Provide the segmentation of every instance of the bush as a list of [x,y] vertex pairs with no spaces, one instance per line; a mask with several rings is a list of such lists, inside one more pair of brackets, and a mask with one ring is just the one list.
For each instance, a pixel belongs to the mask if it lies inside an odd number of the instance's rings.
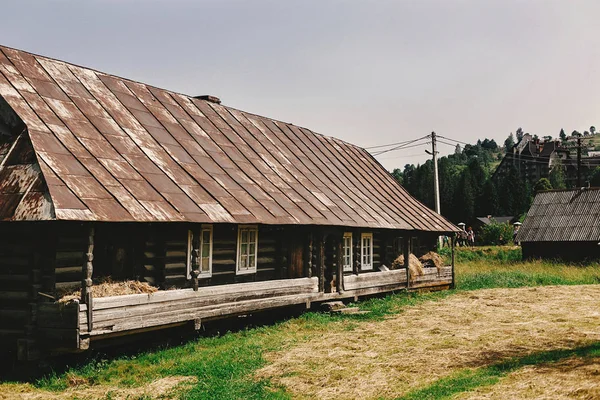
[[508,223],[500,223],[492,222],[492,223],[483,227],[480,235],[479,236],[479,244],[490,245],[501,245],[512,244],[513,240],[513,226]]

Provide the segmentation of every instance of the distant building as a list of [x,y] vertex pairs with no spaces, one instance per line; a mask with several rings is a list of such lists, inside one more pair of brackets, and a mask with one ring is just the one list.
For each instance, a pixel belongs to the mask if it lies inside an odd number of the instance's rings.
[[[564,169],[566,187],[577,187],[577,156],[571,145],[566,145],[559,140],[542,141],[535,139],[529,134],[525,134],[521,140],[513,146],[512,150],[506,154],[492,176],[495,183],[502,176],[506,175],[512,165],[517,169],[522,179],[533,185],[541,178],[548,178],[550,173],[555,166],[560,163]],[[600,152],[593,151],[581,156],[581,185],[583,185],[593,170],[600,165]]]
[[525,134],[521,140],[513,146],[512,151],[508,152],[504,157],[491,178],[496,180],[501,176],[507,174],[511,166],[514,166],[519,172],[522,179],[527,181],[532,185],[540,179],[548,177],[553,166],[558,162],[564,163],[568,158],[569,154],[568,150],[562,147],[560,141],[553,141],[542,142],[538,139],[534,139],[530,134]]
[[600,248],[598,244],[600,240],[600,188],[580,188],[582,189],[544,191],[537,194],[517,235],[516,240],[522,244],[523,254],[524,259],[535,258],[558,259],[577,261],[593,259],[600,259]]
[[474,222],[473,226],[475,230],[481,232],[484,226],[489,225],[493,223],[498,223],[502,224],[507,223],[509,224],[512,223],[515,217],[513,216],[493,216],[489,215],[485,217],[477,217]]

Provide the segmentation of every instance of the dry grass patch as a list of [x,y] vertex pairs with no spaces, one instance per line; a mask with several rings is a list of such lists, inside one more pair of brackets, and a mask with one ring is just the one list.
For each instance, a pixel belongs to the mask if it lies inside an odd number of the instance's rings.
[[522,356],[533,352],[570,348],[600,341],[600,286],[559,286],[513,289],[489,289],[460,293],[440,301],[433,301],[406,308],[402,313],[382,321],[357,324],[352,330],[341,330],[339,323],[328,326],[321,335],[287,350],[270,353],[265,356],[270,364],[259,371],[257,376],[271,378],[274,383],[283,385],[297,398],[343,399],[360,398],[393,398],[429,384],[463,368],[485,366],[512,357]]
[[194,377],[178,376],[172,376],[156,380],[142,387],[128,388],[119,388],[106,385],[88,385],[82,382],[70,388],[60,392],[54,392],[35,388],[31,385],[15,384],[4,384],[0,393],[0,400],[18,399],[27,400],[58,400],[77,399],[81,400],[104,399],[118,400],[149,399],[174,399],[179,398],[179,393],[195,384],[198,380]]
[[555,400],[568,399],[600,399],[600,357],[589,358],[572,357],[558,362],[525,367],[518,371],[512,373],[505,378],[497,385],[480,388],[474,391],[459,395],[456,399],[466,400],[485,399],[533,399],[551,399]]

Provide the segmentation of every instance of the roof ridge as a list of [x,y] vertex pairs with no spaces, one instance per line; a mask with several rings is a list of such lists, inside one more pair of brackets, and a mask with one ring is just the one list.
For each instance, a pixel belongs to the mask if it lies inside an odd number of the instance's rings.
[[[202,101],[206,101],[208,100],[199,99],[192,95],[169,89],[126,77],[107,72],[94,68],[48,56],[35,53],[0,44],[0,48],[6,48],[31,55],[35,57],[41,57],[56,62],[68,64],[104,75],[118,79],[142,85],[170,93],[184,96],[190,99],[196,99]],[[221,104],[221,106],[229,108],[261,118],[266,118],[275,121],[305,129],[315,135],[338,140],[354,147],[364,149],[363,147],[346,141],[333,136],[323,134],[312,130],[303,126],[258,114],[254,112],[245,111],[235,107],[224,104]]]

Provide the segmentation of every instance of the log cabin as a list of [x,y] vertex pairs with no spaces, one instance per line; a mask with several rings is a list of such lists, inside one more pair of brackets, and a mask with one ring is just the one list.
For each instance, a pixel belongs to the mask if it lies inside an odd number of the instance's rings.
[[523,259],[545,259],[578,262],[596,262],[600,260],[600,187],[584,187],[573,189],[561,189],[538,192],[522,224],[517,233],[516,241],[521,243]]
[[[410,276],[408,265],[392,268],[397,255],[421,254],[434,249],[437,236],[459,230],[455,226],[410,196],[366,150],[338,139],[317,134],[305,128],[223,106],[215,96],[189,96],[0,45],[0,341],[3,351],[15,353],[20,360],[32,360],[51,353],[83,351],[99,340],[185,324],[198,329],[204,321],[289,306],[306,306],[331,299],[356,299],[365,295],[421,288],[448,288],[454,282],[453,267],[427,268],[420,276]],[[144,282],[158,289],[155,293],[94,297],[94,282],[106,278]],[[81,289],[77,300],[57,303],[60,292]]]

